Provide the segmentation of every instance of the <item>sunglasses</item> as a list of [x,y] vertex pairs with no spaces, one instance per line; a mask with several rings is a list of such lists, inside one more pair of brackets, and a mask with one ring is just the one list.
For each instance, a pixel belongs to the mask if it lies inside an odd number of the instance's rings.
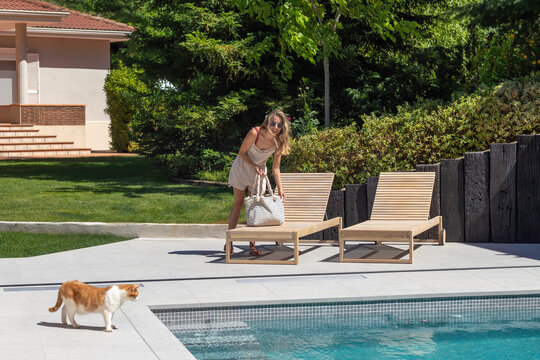
[[276,127],[276,126],[280,129],[284,128],[283,127],[283,123],[277,123],[273,121],[270,121],[269,124],[271,127]]

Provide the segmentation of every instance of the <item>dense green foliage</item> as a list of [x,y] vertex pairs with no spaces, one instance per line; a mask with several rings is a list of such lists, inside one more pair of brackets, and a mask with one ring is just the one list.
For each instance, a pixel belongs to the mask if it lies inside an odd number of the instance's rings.
[[469,151],[478,151],[488,149],[490,143],[507,142],[515,141],[518,134],[540,133],[540,75],[524,79],[509,81],[497,86],[480,89],[473,94],[461,97],[447,106],[438,102],[425,102],[417,106],[405,105],[399,108],[397,114],[381,116],[369,115],[363,116],[363,126],[360,130],[353,126],[317,131],[312,134],[298,138],[293,143],[290,155],[285,158],[287,170],[305,172],[332,171],[336,173],[335,187],[339,188],[349,183],[364,182],[368,176],[376,176],[382,171],[405,170],[413,169],[416,164],[435,163],[444,158],[457,158]]
[[[284,109],[291,117],[298,145],[306,136],[325,136],[320,151],[331,149],[349,159],[359,159],[355,165],[340,169],[338,155],[324,166],[336,166],[340,181],[359,181],[378,169],[408,166],[413,160],[423,162],[473,149],[485,142],[470,132],[456,132],[464,138],[456,142],[435,141],[426,146],[423,154],[372,135],[377,131],[408,144],[428,130],[424,126],[450,130],[457,126],[452,119],[432,116],[429,109],[454,109],[466,99],[472,99],[469,107],[484,111],[478,104],[494,97],[481,89],[533,73],[539,69],[539,2],[531,0],[448,0],[322,1],[304,2],[300,1],[188,0],[55,0],[62,4],[129,23],[137,28],[131,39],[113,58],[115,66],[107,80],[108,111],[112,118],[113,146],[118,149],[134,149],[148,156],[160,159],[176,176],[224,179],[231,159],[249,128],[262,122],[264,114],[276,107]],[[329,58],[332,129],[322,133],[325,85],[321,62],[326,54]],[[360,129],[360,152],[373,150],[374,154],[350,155],[344,136],[355,137],[353,129]],[[476,113],[468,113],[461,121],[471,124],[478,120]],[[514,123],[498,113],[497,121]],[[513,131],[528,131],[525,125]],[[299,164],[292,155],[289,164]],[[377,146],[366,142],[376,138]],[[396,147],[384,147],[385,141]]]
[[277,77],[274,70],[261,71],[257,64],[267,60],[260,57],[268,42],[264,31],[246,32],[248,17],[234,11],[234,7],[227,2],[205,1],[197,2],[156,0],[144,2],[143,8],[146,15],[129,42],[125,54],[126,63],[140,67],[145,73],[139,77],[151,86],[151,94],[144,96],[135,91],[132,97],[139,97],[138,110],[130,124],[132,139],[137,142],[140,152],[165,161],[171,169],[183,176],[195,176],[199,171],[220,170],[218,161],[210,170],[204,157],[210,151],[223,151],[227,153],[237,145],[249,127],[262,122],[267,107],[260,102],[261,93],[274,93],[275,89],[269,78]]
[[533,0],[487,0],[473,2],[462,7],[458,11],[458,19],[469,18],[473,20],[468,22],[468,28],[471,34],[471,45],[467,50],[470,60],[470,82],[475,86],[482,84],[493,84],[502,80],[522,76],[538,69],[540,48],[540,2]]
[[142,72],[134,67],[125,67],[121,62],[117,69],[110,72],[107,76],[104,89],[106,94],[107,107],[106,112],[111,117],[110,132],[112,141],[111,144],[112,149],[122,152],[136,150],[136,145],[130,145],[130,123],[134,118],[141,105],[141,98],[149,94],[149,90],[146,84],[139,79]]

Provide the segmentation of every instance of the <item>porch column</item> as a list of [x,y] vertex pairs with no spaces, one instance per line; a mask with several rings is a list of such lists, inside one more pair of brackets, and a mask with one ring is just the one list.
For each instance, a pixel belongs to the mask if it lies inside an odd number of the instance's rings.
[[20,104],[28,104],[28,81],[27,58],[27,23],[17,23],[15,31],[16,35],[15,44],[16,42],[16,64],[17,86],[17,102]]

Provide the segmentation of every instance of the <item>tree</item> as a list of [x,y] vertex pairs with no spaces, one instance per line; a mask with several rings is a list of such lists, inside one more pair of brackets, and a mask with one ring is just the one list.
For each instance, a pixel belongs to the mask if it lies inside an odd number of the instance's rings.
[[325,1],[313,0],[281,0],[277,1],[255,0],[234,0],[238,7],[265,24],[276,27],[279,31],[279,41],[281,48],[280,66],[284,76],[291,78],[291,62],[287,52],[292,52],[313,64],[322,59],[324,72],[325,104],[325,126],[330,127],[330,57],[338,55],[341,48],[341,44],[338,32],[341,26],[341,17],[348,17],[366,22],[372,30],[384,39],[388,38],[395,42],[394,32],[398,32],[401,37],[413,31],[417,24],[413,21],[402,20],[396,17],[392,11],[393,4],[404,0],[373,1],[369,0],[329,0]]
[[477,85],[481,83],[488,84],[494,84],[503,80],[523,76],[535,71],[539,60],[538,55],[540,51],[540,2],[533,0],[487,0],[480,2],[474,2],[464,5],[457,10],[458,18],[465,19],[473,19],[469,23],[470,31],[473,35],[469,51],[471,55],[470,68],[473,82]]

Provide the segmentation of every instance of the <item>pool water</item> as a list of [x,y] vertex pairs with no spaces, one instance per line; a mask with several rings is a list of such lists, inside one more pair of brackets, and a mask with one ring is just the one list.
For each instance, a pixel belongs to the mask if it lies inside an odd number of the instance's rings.
[[203,324],[196,329],[172,329],[177,338],[200,360],[207,359],[308,359],[313,360],[336,359],[470,359],[478,360],[509,359],[540,359],[540,310],[519,314],[519,310],[497,309],[489,311],[478,311],[458,312],[449,315],[428,317],[413,314],[396,320],[390,314],[377,321],[366,321],[366,314],[334,317],[322,316],[246,320],[223,323]]

